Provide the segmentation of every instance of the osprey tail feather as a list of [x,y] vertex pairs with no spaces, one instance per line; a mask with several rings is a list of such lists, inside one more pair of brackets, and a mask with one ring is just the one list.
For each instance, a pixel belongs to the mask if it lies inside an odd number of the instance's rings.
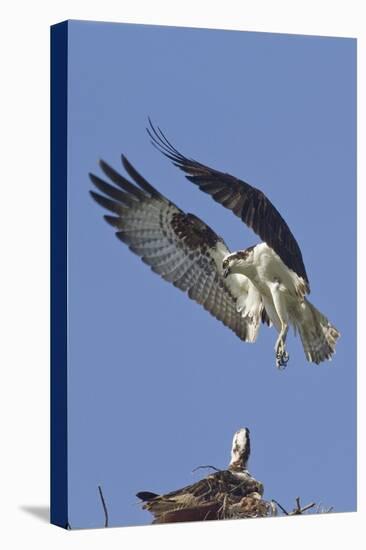
[[325,316],[312,305],[309,301],[305,299],[302,305],[302,312],[301,321],[296,322],[296,326],[299,332],[307,361],[318,364],[326,359],[330,360],[335,352],[335,348],[337,340],[340,336],[340,332],[331,324]]

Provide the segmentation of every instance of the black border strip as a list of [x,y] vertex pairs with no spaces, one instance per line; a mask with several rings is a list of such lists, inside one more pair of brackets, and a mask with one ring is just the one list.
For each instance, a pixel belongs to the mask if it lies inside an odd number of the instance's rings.
[[51,491],[50,522],[68,529],[68,459],[67,436],[67,123],[68,51],[68,21],[51,26]]

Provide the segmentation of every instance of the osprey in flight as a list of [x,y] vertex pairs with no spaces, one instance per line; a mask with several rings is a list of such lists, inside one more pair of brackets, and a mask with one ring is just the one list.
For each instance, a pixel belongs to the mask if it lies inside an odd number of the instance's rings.
[[113,185],[90,173],[91,181],[101,193],[91,191],[91,195],[100,205],[113,213],[104,217],[116,230],[116,235],[156,273],[185,292],[237,335],[243,341],[252,342],[256,340],[261,322],[274,327],[279,334],[275,345],[276,365],[280,368],[286,366],[289,358],[285,345],[288,329],[291,324],[299,334],[307,360],[317,364],[332,357],[340,333],[306,298],[310,288],[300,248],[286,222],[262,191],[235,177],[211,168],[184,156],[170,143],[160,129],[155,129],[151,122],[148,131],[154,146],[186,174],[186,178],[245,222],[264,242],[232,254],[223,239],[194,214],[184,212],[160,193],[142,177],[122,154],[122,163],[130,179],[121,175],[103,161],[99,162],[102,170]]
[[243,428],[234,433],[231,455],[231,460],[227,470],[217,470],[205,478],[193,484],[160,496],[150,492],[140,492],[135,495],[144,502],[143,508],[151,512],[154,516],[154,523],[168,523],[184,521],[196,521],[235,518],[263,517],[274,511],[273,504],[262,499],[263,491],[263,484],[252,477],[246,468],[250,453],[250,434],[248,428]]

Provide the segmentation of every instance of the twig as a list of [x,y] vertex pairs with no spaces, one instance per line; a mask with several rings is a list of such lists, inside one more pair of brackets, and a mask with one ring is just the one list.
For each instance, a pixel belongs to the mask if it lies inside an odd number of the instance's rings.
[[221,470],[211,465],[202,465],[197,467],[192,470],[192,473],[198,470],[198,469],[209,468],[214,470],[218,472],[221,471]]
[[300,511],[300,513],[303,513],[309,509],[314,508],[312,507],[316,506],[316,503],[312,502],[314,503],[311,503],[303,507]]
[[288,516],[289,515],[291,515],[282,507],[283,506],[279,504],[279,502],[274,499],[272,499],[272,503],[273,502],[281,509],[284,514]]
[[274,499],[270,502],[274,502],[282,511],[286,516],[299,515],[303,514],[303,513],[312,508],[316,506],[316,503],[313,502],[303,507],[301,507],[300,501],[300,497],[296,497],[296,507],[291,512],[287,512],[279,503],[279,502]]
[[109,520],[108,517],[108,511],[106,505],[101,487],[102,486],[98,486],[98,488],[102,504],[105,516],[105,523],[104,527],[108,527]]
[[317,505],[315,504],[317,503],[313,502],[303,507],[301,507],[300,501],[300,497],[297,497],[296,500],[296,508],[289,514],[287,515],[300,515],[302,514],[309,509]]
[[325,507],[323,507],[322,503],[319,503],[317,506],[316,513],[318,514],[325,513],[329,513],[334,510],[334,506],[331,506],[327,508]]

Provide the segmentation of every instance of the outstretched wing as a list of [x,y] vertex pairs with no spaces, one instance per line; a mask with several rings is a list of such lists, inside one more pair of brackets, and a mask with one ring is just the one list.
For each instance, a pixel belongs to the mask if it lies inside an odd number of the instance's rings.
[[170,143],[163,133],[160,128],[155,129],[149,119],[150,126],[147,131],[157,149],[172,161],[174,165],[186,173],[186,178],[194,183],[203,191],[212,196],[214,200],[230,210],[250,227],[269,246],[276,252],[288,268],[292,269],[298,276],[302,278],[308,292],[310,292],[309,283],[299,246],[287,224],[278,211],[263,192],[243,181],[229,174],[213,169],[183,155]]
[[236,309],[236,297],[233,292],[234,282],[229,283],[222,277],[221,270],[222,257],[229,252],[224,242],[209,226],[192,214],[186,214],[163,196],[136,171],[126,158],[122,157],[123,166],[134,183],[125,178],[103,161],[99,163],[105,175],[112,181],[113,185],[90,173],[90,178],[100,193],[91,191],[92,198],[115,215],[105,215],[105,220],[115,228],[117,237],[129,246],[130,250],[138,255],[155,272],[178,288],[188,293],[188,297],[200,304],[244,341],[254,341],[259,328],[250,317],[246,318]]

